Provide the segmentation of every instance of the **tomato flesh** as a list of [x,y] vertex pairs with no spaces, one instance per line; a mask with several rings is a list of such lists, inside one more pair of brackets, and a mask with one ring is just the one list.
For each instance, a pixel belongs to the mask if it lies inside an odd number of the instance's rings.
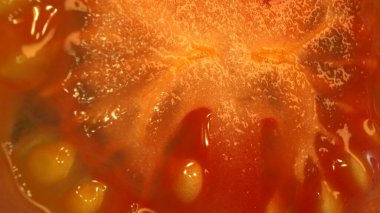
[[[12,52],[1,51],[0,78],[1,86],[0,99],[11,103],[3,111],[12,115],[0,121],[14,128],[1,134],[1,139],[10,140],[14,151],[8,158],[12,165],[19,169],[26,183],[33,193],[32,200],[54,211],[119,212],[124,211],[193,212],[344,212],[372,203],[368,208],[377,209],[380,163],[379,44],[378,3],[370,0],[250,1],[150,1],[102,0],[88,3],[86,8],[80,2],[70,6],[53,1],[45,3],[34,2],[16,5],[27,12],[19,14],[25,21],[18,25],[16,19],[3,20],[3,16],[15,15],[13,7],[4,7],[0,24],[17,36],[12,39],[7,31],[0,36],[11,41],[7,46]],[[53,147],[58,154],[62,141],[69,144],[75,154],[75,162],[70,164],[71,168],[46,186],[35,183],[27,173],[33,166],[54,178],[54,169],[44,170],[46,165],[39,163],[37,154],[28,158],[29,153],[46,153],[37,147]],[[41,51],[20,65],[15,58],[19,52],[28,57],[25,47],[34,42],[43,42],[51,29],[56,33]],[[87,13],[86,24],[82,29],[79,47],[63,52],[61,46],[68,42],[65,38],[82,24],[83,11]],[[14,196],[15,202],[24,202],[26,198]],[[7,93],[10,87],[16,98],[12,99]],[[29,158],[38,159],[29,164],[24,162]],[[69,16],[76,22],[66,25]],[[57,75],[50,75],[49,69],[56,70]],[[95,200],[90,205],[83,197]],[[81,12],[69,12],[71,6]],[[77,60],[72,59],[66,54],[74,54]],[[51,7],[59,10],[56,16]],[[7,201],[0,199],[1,207]],[[9,70],[17,70],[16,76]]]

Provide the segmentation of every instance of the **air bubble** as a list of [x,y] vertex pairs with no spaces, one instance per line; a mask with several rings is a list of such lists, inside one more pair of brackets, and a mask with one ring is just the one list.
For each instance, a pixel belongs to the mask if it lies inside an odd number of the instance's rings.
[[131,206],[131,209],[132,213],[156,213],[155,211],[149,208],[139,206],[141,205],[137,203],[133,203]]
[[348,167],[348,164],[346,162],[341,159],[337,159],[333,161],[332,166],[332,170],[334,171],[338,171],[343,168]]
[[109,107],[102,112],[98,112],[100,113],[94,115],[90,113],[83,111],[74,111],[74,114],[79,120],[80,121],[84,123],[83,127],[85,132],[88,137],[90,137],[99,130],[110,126],[121,119],[127,112],[124,108],[123,110],[120,105],[117,106]]
[[2,145],[2,147],[6,155],[9,157],[12,155],[14,148],[11,142],[9,140],[8,142],[4,142]]

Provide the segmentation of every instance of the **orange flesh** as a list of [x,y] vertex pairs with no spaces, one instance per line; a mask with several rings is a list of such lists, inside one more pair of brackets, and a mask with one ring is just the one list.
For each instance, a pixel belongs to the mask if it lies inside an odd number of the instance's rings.
[[[368,212],[379,212],[380,194],[380,90],[378,16],[380,9],[378,3],[370,0],[260,1],[161,1],[107,1],[91,2],[86,5],[74,1],[60,2],[51,0],[43,2],[16,1],[13,5],[1,5],[1,44],[4,48],[0,53],[0,102],[3,103],[0,136],[5,151],[13,150],[2,157],[0,166],[8,171],[0,176],[7,186],[0,190],[0,209],[8,210],[17,208],[21,210],[62,212],[66,211],[133,212],[346,212],[364,209]],[[35,180],[47,180],[31,172],[31,168],[43,169],[45,165],[36,157],[40,146],[58,152],[63,140],[75,152],[75,161],[69,170],[49,169],[47,185]],[[21,177],[13,181],[9,165],[16,167]],[[77,40],[66,40],[75,37],[81,28],[81,44],[74,49]],[[55,165],[54,157],[48,156],[43,159]],[[24,196],[17,188],[21,186],[24,190]],[[82,197],[95,202],[89,204]],[[78,193],[84,194],[79,200]]]

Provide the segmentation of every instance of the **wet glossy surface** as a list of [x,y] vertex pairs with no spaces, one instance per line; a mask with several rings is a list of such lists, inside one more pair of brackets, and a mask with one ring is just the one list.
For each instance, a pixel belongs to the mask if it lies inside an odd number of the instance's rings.
[[16,189],[20,186],[35,205],[42,205],[54,212],[129,212],[345,212],[351,209],[367,208],[369,212],[377,212],[380,164],[379,89],[380,84],[378,3],[369,0],[247,1],[148,1],[100,0],[84,4],[79,1],[22,1],[1,5],[1,43],[5,48],[0,54],[0,100],[3,104],[0,137],[8,154],[4,159],[3,168],[10,162],[17,177],[12,186],[9,176],[1,177],[9,183],[0,195],[10,190],[14,196],[0,201],[0,208],[11,209],[17,202],[21,210],[35,211]]

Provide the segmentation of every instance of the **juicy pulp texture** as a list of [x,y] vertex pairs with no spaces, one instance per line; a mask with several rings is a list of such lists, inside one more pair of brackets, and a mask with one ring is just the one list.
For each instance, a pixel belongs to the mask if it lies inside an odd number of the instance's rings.
[[[73,72],[67,82],[67,88],[78,103],[78,114],[88,135],[108,141],[105,150],[128,150],[130,157],[127,167],[144,178],[140,189],[145,190],[159,163],[167,158],[165,148],[183,118],[194,109],[206,108],[211,111],[208,152],[211,188],[210,193],[206,199],[210,204],[198,208],[205,212],[208,208],[221,211],[263,210],[268,199],[276,188],[286,187],[284,181],[304,182],[305,177],[304,171],[308,160],[320,167],[314,142],[317,134],[339,138],[337,131],[347,125],[344,119],[329,123],[320,118],[317,112],[321,108],[350,105],[355,108],[354,103],[348,103],[354,92],[356,103],[363,103],[364,109],[351,109],[374,120],[372,113],[368,113],[370,98],[367,90],[369,78],[377,68],[377,58],[368,46],[375,40],[364,36],[372,35],[374,14],[363,12],[372,2],[349,0],[269,1],[265,3],[258,1],[128,1],[121,0],[89,2],[90,14],[88,25],[82,35],[84,52],[84,58],[78,69]],[[349,128],[342,135],[343,140],[353,130]],[[267,180],[273,172],[276,178]],[[346,149],[348,155],[357,156]],[[273,186],[263,188],[266,183]]]
[[[39,101],[54,109],[59,116],[54,122],[43,121],[36,124],[56,127],[48,130],[63,136],[77,156],[70,172],[65,170],[63,183],[51,186],[66,197],[64,206],[70,210],[110,212],[128,211],[187,212],[340,212],[352,207],[350,202],[361,204],[376,198],[380,169],[380,136],[379,119],[380,103],[377,98],[380,90],[378,16],[379,8],[375,0],[271,0],[267,1],[225,0],[99,0],[89,2],[86,26],[81,33],[81,54],[77,65],[63,81],[65,94],[49,88],[38,90]],[[42,192],[35,198],[55,210],[62,209],[59,198],[45,199]],[[77,197],[81,185],[86,197],[95,198],[94,203],[87,203]],[[45,172],[39,163],[31,161],[30,165]],[[19,143],[14,146],[21,152],[25,151]],[[77,181],[81,175],[91,180]],[[53,182],[63,179],[59,173]],[[367,193],[366,199],[356,198]],[[31,153],[35,159],[41,156]]]

